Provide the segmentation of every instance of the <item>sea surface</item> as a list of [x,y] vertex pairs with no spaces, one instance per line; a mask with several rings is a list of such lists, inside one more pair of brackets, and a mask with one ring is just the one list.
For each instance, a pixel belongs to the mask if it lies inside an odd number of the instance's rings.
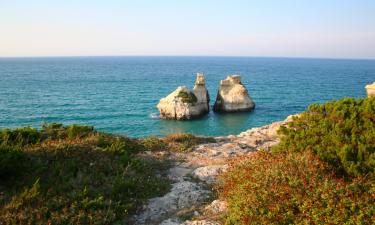
[[[126,135],[132,137],[141,137],[151,135],[164,135],[176,132],[187,132],[199,135],[213,136],[237,134],[250,128],[265,125],[275,121],[282,120],[288,115],[302,112],[310,103],[319,103],[344,97],[353,97],[357,98],[366,96],[364,86],[375,81],[375,60],[299,59],[283,58],[221,57],[52,57],[50,58],[0,58],[0,128],[11,128],[23,126],[40,127],[43,123],[86,124],[95,126],[98,130]],[[256,104],[256,109],[250,113],[218,114],[211,112],[202,119],[190,121],[159,120],[156,105],[160,99],[182,85],[193,87],[197,71],[206,75],[206,83],[211,99],[210,105],[214,104],[220,80],[231,74],[238,74],[242,76],[242,80]]]

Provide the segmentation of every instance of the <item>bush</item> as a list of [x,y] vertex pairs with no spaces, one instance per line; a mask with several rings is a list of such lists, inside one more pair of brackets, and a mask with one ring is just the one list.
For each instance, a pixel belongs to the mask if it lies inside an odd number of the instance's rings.
[[81,138],[86,137],[90,134],[94,132],[94,130],[93,126],[89,126],[73,124],[66,127],[67,134],[67,137],[72,139],[75,138]]
[[373,197],[375,193],[374,181],[363,178],[357,178],[350,182],[336,178],[331,167],[309,151],[295,152],[274,154],[266,152],[256,152],[251,156],[231,165],[229,171],[221,177],[220,197],[228,202],[229,211],[226,217],[226,224],[372,224],[375,213],[375,201]]
[[42,127],[41,132],[43,140],[61,140],[69,138],[70,139],[79,138],[83,138],[95,133],[94,128],[91,126],[73,124],[71,125],[65,126],[62,124],[56,123],[53,123],[49,124],[43,124]]
[[41,132],[42,134],[42,139],[45,140],[53,140],[66,139],[67,137],[66,127],[63,126],[63,124],[56,123],[53,123],[49,124],[44,124],[43,123]]
[[38,130],[34,128],[29,127],[25,127],[23,128],[19,128],[12,130],[8,129],[4,129],[0,130],[0,145],[17,145],[21,146],[38,143],[40,140],[41,136]]
[[297,152],[311,150],[323,160],[327,162],[335,168],[339,174],[355,176],[364,175],[368,174],[373,175],[375,171],[375,98],[358,99],[344,98],[344,99],[327,103],[322,105],[316,104],[311,105],[307,112],[296,118],[286,127],[280,128],[280,134],[282,134],[281,142],[278,146],[274,148],[274,152],[287,151]]
[[26,157],[24,153],[17,147],[12,146],[0,145],[0,180],[8,180],[15,177],[19,176],[23,172],[25,165],[24,166]]
[[188,92],[180,91],[178,95],[182,100],[182,102],[187,103],[195,103],[197,102],[197,98],[194,93],[190,92]]
[[214,138],[208,137],[198,137],[191,134],[183,133],[177,133],[175,134],[171,134],[166,136],[164,139],[165,142],[168,143],[170,150],[174,151],[183,152],[187,152],[192,150],[194,146],[205,143],[216,142]]
[[151,136],[152,137],[148,137],[141,140],[141,144],[142,144],[145,150],[152,151],[164,151],[168,149],[168,145],[162,139],[157,137]]

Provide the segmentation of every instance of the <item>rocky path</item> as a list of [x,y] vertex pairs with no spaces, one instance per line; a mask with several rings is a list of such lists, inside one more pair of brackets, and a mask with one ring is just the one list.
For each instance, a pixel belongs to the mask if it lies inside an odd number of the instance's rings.
[[216,225],[220,224],[217,219],[226,209],[226,203],[216,199],[216,197],[212,189],[218,175],[227,169],[229,160],[237,156],[248,155],[260,149],[268,149],[279,142],[277,135],[278,128],[290,121],[291,115],[285,120],[280,122],[276,122],[266,126],[251,129],[238,135],[233,135],[222,137],[216,137],[216,143],[202,144],[196,147],[192,152],[186,153],[170,153],[169,158],[174,164],[169,173],[169,177],[173,182],[170,192],[161,197],[150,199],[141,212],[134,217],[134,224],[167,225]]

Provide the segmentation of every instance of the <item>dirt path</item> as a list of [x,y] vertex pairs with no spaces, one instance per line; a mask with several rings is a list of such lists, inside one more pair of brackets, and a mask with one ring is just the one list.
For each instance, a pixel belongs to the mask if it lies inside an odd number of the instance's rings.
[[219,216],[226,210],[226,203],[216,199],[215,193],[212,190],[212,186],[216,181],[217,176],[226,170],[228,161],[234,157],[251,154],[260,149],[268,149],[279,142],[277,135],[278,128],[290,121],[291,115],[286,120],[261,127],[248,130],[238,135],[233,135],[222,137],[215,137],[217,143],[202,144],[195,147],[193,151],[188,153],[171,153],[169,157],[173,164],[168,176],[173,181],[172,188],[169,193],[161,197],[150,199],[141,212],[134,217],[135,224],[166,225],[217,225]]

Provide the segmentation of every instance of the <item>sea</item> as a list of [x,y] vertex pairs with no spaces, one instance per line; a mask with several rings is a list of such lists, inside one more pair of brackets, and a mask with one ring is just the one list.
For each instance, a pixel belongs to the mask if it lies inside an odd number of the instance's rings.
[[[183,132],[207,136],[219,136],[239,133],[248,129],[261,126],[284,119],[289,115],[304,111],[311,103],[321,103],[345,97],[361,98],[366,96],[365,85],[375,81],[375,60],[310,59],[298,58],[219,57],[132,57],[58,57],[0,58],[0,128],[12,128],[30,126],[39,128],[45,123],[81,124],[92,125],[98,130],[134,137],[143,137],[151,135],[162,136],[172,133]],[[228,75],[235,74],[241,75],[242,81],[256,105],[254,112],[244,113],[218,114],[211,111],[206,117],[189,121],[160,120],[156,106],[161,97],[165,97],[179,86],[193,87],[197,72],[204,73],[211,100],[210,105],[214,105],[220,80],[225,79]]]

